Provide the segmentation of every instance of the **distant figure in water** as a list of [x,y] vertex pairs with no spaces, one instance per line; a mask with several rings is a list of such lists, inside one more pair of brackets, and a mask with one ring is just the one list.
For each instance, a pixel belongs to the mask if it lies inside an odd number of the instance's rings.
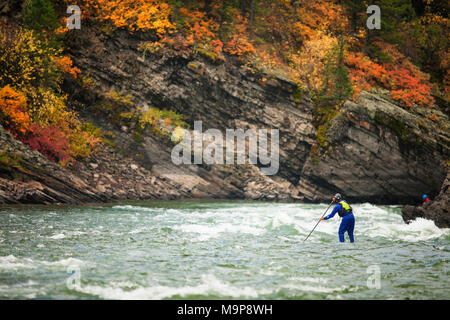
[[342,198],[341,194],[337,193],[332,199],[334,203],[336,203],[331,213],[327,216],[320,219],[323,220],[327,220],[333,217],[337,212],[342,219],[338,232],[340,242],[345,242],[344,235],[347,231],[351,243],[355,242],[354,241],[354,237],[353,233],[354,231],[355,219],[353,214],[352,209],[348,203],[344,200]]
[[424,200],[423,205],[429,201],[430,201],[430,200],[426,194],[425,194],[422,196],[423,202]]

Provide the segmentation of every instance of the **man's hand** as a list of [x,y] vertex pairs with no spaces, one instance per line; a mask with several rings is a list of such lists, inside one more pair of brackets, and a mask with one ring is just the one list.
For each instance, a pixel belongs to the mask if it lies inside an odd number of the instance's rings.
[[325,220],[325,218],[323,217],[321,217],[320,220]]

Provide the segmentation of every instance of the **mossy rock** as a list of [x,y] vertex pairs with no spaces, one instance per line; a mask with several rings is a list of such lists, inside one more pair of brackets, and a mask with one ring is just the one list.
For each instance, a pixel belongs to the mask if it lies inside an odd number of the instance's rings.
[[293,97],[295,102],[297,103],[301,103],[301,100],[304,95],[304,90],[301,86],[297,86],[293,93]]
[[136,143],[140,144],[144,142],[145,140],[143,136],[140,132],[136,131],[134,131],[133,134],[133,138]]
[[16,180],[19,176],[17,172],[18,171],[22,172],[26,172],[28,171],[23,168],[22,164],[22,158],[18,154],[2,151],[0,151],[0,173],[6,173],[7,176],[11,179]]
[[384,121],[382,116],[378,113],[375,113],[374,118],[373,118],[376,124],[377,123],[379,125],[384,125]]
[[409,131],[408,127],[402,122],[396,119],[391,119],[390,124],[389,122],[389,127],[396,132],[400,139],[405,140],[407,139]]
[[197,48],[195,51],[196,53],[205,58],[210,62],[217,65],[222,63],[225,61],[224,58],[217,54],[211,51],[201,48]]

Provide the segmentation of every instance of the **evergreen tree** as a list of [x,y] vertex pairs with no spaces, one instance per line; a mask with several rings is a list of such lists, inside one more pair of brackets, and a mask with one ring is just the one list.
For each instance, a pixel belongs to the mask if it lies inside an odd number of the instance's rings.
[[344,63],[344,56],[345,44],[343,40],[339,40],[337,45],[332,49],[326,60],[326,64],[324,70],[324,79],[320,95],[320,100],[337,105],[341,103],[351,95],[353,91],[348,73],[348,70]]
[[26,27],[38,31],[43,31],[41,30],[51,31],[55,30],[59,25],[52,2],[52,0],[27,0],[23,9],[23,20]]

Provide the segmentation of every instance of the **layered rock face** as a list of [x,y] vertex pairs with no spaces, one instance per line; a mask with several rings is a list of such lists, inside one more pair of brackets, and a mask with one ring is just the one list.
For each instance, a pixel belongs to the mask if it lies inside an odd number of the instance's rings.
[[[330,124],[326,134],[328,147],[314,155],[310,151],[316,140],[317,128],[312,125],[314,114],[312,102],[308,94],[295,98],[296,84],[280,76],[261,73],[257,74],[228,62],[216,64],[201,57],[185,57],[181,55],[148,55],[144,58],[137,48],[140,40],[119,32],[112,38],[99,34],[85,34],[85,37],[90,39],[89,46],[85,46],[74,54],[78,64],[86,67],[104,90],[117,90],[132,94],[137,105],[144,109],[149,106],[172,109],[186,116],[191,126],[195,120],[202,120],[204,129],[215,128],[220,130],[240,128],[276,128],[280,130],[280,169],[276,176],[263,177],[249,166],[238,166],[214,165],[208,168],[210,174],[231,183],[244,192],[245,197],[255,199],[298,199],[306,201],[328,201],[332,194],[339,191],[351,201],[382,203],[407,203],[413,201],[422,193],[437,194],[445,176],[442,162],[449,158],[449,140],[448,121],[444,115],[440,125],[434,123],[423,115],[411,113],[396,105],[383,93],[361,93],[357,102],[346,102],[342,111]],[[178,170],[165,161],[165,172]],[[147,149],[150,160],[155,146],[148,145]]]
[[437,195],[445,176],[444,162],[449,158],[449,135],[448,126],[441,127],[419,114],[414,114],[403,109],[394,104],[382,93],[361,92],[356,102],[347,101],[341,112],[331,123],[327,133],[328,148],[318,155],[311,155],[303,168],[298,187],[306,199],[320,200],[335,192],[341,192],[349,201],[383,203],[413,203],[424,193]]
[[[316,130],[312,124],[313,114],[311,98],[306,94],[302,97],[294,98],[294,93],[297,88],[297,84],[280,76],[269,76],[263,73],[254,74],[246,68],[230,63],[215,64],[202,57],[189,58],[176,54],[169,54],[160,56],[148,55],[144,58],[143,53],[137,50],[140,40],[119,32],[112,39],[100,34],[83,34],[88,44],[73,54],[76,63],[90,71],[90,75],[101,87],[102,92],[113,90],[132,95],[137,107],[145,110],[152,105],[160,109],[167,108],[183,114],[192,129],[194,121],[203,121],[203,130],[218,129],[225,134],[226,129],[278,129],[280,138],[279,155],[279,171],[276,177],[262,175],[254,165],[213,165],[207,168],[209,177],[216,177],[242,191],[245,198],[252,199],[283,200],[296,198],[297,191],[295,187],[311,147],[315,140]],[[170,160],[170,149],[160,144],[150,143],[147,138],[144,144],[151,170],[177,183],[183,184],[183,174],[175,174],[181,170],[195,174],[190,166],[174,166]]]
[[[224,133],[226,129],[279,129],[279,171],[274,176],[264,176],[256,164],[238,165],[176,165],[170,160],[173,143],[147,134],[139,147],[145,154],[144,160],[137,161],[132,154],[124,156],[107,147],[91,159],[79,162],[71,168],[62,169],[40,157],[38,161],[46,163],[45,180],[33,168],[28,169],[37,176],[27,175],[26,181],[39,181],[49,197],[31,197],[19,187],[10,187],[18,182],[12,178],[7,183],[5,174],[1,175],[0,202],[84,202],[129,199],[181,198],[192,197],[272,200],[329,201],[333,193],[340,192],[351,202],[394,203],[411,203],[424,193],[434,196],[438,194],[446,173],[443,164],[449,157],[449,130],[447,117],[441,114],[439,123],[428,120],[425,115],[409,112],[398,106],[384,92],[362,92],[356,102],[347,101],[336,117],[329,122],[323,137],[326,141],[326,147],[316,148],[319,130],[312,124],[316,113],[309,93],[300,91],[295,83],[278,74],[261,71],[255,72],[228,60],[220,63],[198,55],[187,56],[180,53],[144,54],[138,49],[140,42],[147,40],[120,30],[109,36],[97,30],[86,28],[73,41],[71,54],[77,66],[89,73],[101,92],[116,91],[131,95],[137,108],[145,110],[151,106],[173,110],[183,115],[192,128],[194,121],[203,121],[203,130],[215,128]],[[131,134],[124,132],[115,132],[125,146]],[[87,104],[82,114],[89,117],[94,106]],[[88,118],[101,127],[105,126],[104,119]]]

